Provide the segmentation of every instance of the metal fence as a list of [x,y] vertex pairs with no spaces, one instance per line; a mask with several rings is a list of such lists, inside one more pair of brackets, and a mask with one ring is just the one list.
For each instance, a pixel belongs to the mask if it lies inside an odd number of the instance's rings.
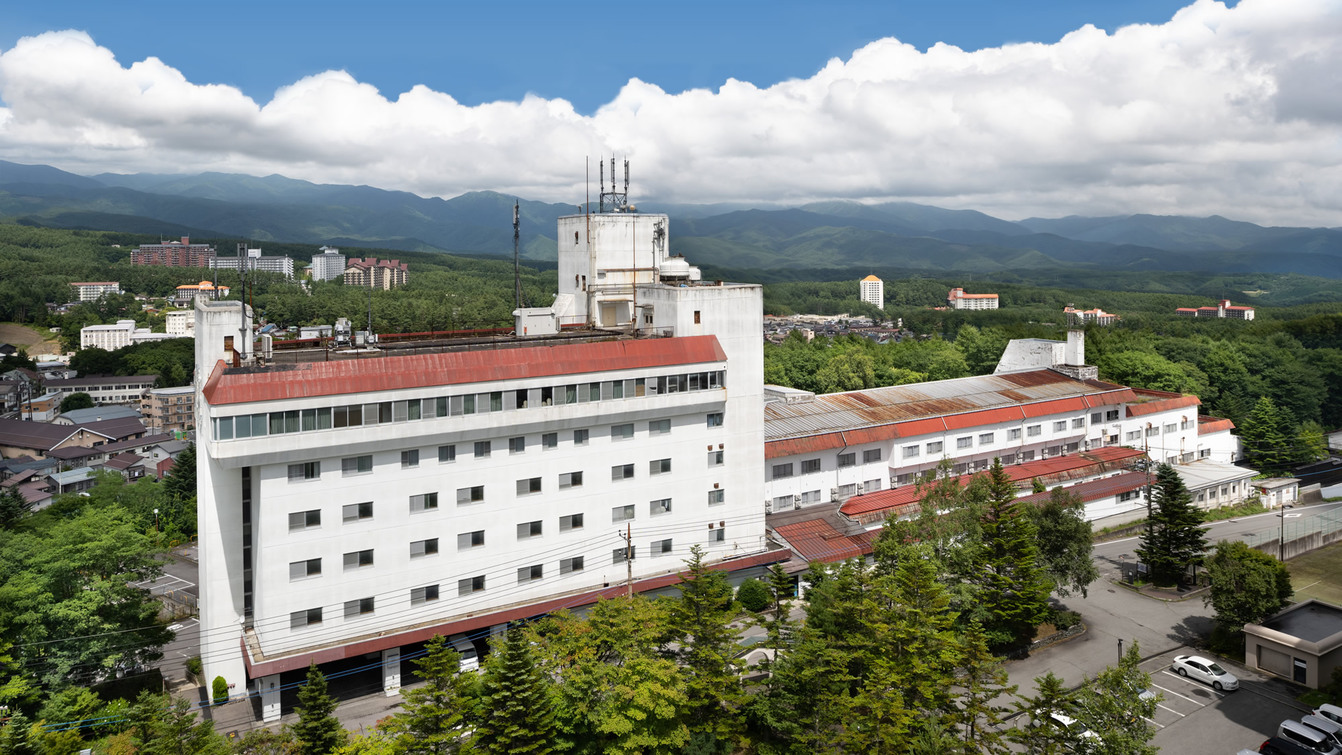
[[1342,540],[1342,510],[1333,510],[1294,520],[1285,517],[1280,523],[1280,527],[1274,531],[1246,534],[1242,540],[1251,547],[1274,556],[1281,554],[1287,559]]

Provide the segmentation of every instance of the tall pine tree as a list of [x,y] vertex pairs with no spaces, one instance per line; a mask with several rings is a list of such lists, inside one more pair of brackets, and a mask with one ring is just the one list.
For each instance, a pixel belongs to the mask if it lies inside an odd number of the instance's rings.
[[979,588],[977,598],[984,610],[983,628],[993,648],[1003,648],[1031,641],[1038,625],[1046,615],[1051,583],[1041,568],[1035,526],[1016,501],[1016,488],[997,458],[988,473],[987,499],[980,514],[983,547],[978,552],[977,574],[972,576]]
[[493,755],[547,755],[555,750],[557,733],[554,690],[551,682],[538,665],[529,633],[520,626],[508,630],[485,664],[481,688],[482,694],[474,725],[473,749]]
[[677,655],[686,683],[689,705],[686,722],[697,751],[729,751],[734,747],[742,726],[740,711],[743,700],[743,692],[733,661],[736,650],[736,632],[730,625],[734,615],[732,589],[723,572],[710,569],[705,562],[703,548],[695,545],[680,586],[681,595],[671,607],[671,626],[679,648]]
[[1141,537],[1141,544],[1136,550],[1137,555],[1147,566],[1152,582],[1159,585],[1172,585],[1181,580],[1189,566],[1199,561],[1207,547],[1202,512],[1193,505],[1192,497],[1174,467],[1168,464],[1161,464],[1157,470],[1156,480],[1152,492],[1152,511],[1148,527]]
[[326,755],[345,743],[347,734],[334,714],[337,702],[329,693],[325,676],[311,663],[307,674],[306,683],[298,692],[298,721],[292,725],[292,731],[299,744],[299,755]]
[[402,691],[403,705],[401,711],[396,713],[389,728],[396,732],[396,752],[441,755],[459,752],[465,740],[464,715],[469,679],[460,673],[460,656],[441,636],[435,635],[425,646],[425,656],[415,662],[425,685]]
[[1292,424],[1286,415],[1269,397],[1263,396],[1258,399],[1250,413],[1239,425],[1240,438],[1244,446],[1246,463],[1262,472],[1275,473],[1288,470],[1296,456],[1288,430]]

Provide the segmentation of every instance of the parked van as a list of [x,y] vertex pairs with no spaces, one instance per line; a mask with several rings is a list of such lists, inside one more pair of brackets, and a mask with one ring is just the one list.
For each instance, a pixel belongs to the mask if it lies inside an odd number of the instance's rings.
[[1320,716],[1342,724],[1342,708],[1332,704],[1324,703],[1313,711],[1314,715]]
[[1320,731],[1327,735],[1336,747],[1342,748],[1342,724],[1320,716],[1310,714],[1302,717],[1301,722],[1310,727]]
[[1342,750],[1333,744],[1331,739],[1325,734],[1300,722],[1287,719],[1280,724],[1277,732],[1278,736],[1300,745],[1307,747],[1321,755],[1342,755]]
[[448,641],[460,655],[460,672],[478,671],[479,667],[478,653],[474,645],[466,635],[458,634],[449,637]]

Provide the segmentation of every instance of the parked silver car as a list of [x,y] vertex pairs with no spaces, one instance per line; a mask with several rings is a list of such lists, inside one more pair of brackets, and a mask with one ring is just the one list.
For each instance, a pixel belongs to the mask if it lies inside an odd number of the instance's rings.
[[1174,658],[1172,667],[1175,672],[1182,676],[1192,678],[1210,685],[1215,689],[1228,691],[1238,689],[1239,682],[1236,677],[1213,661],[1199,656],[1189,655],[1181,655]]

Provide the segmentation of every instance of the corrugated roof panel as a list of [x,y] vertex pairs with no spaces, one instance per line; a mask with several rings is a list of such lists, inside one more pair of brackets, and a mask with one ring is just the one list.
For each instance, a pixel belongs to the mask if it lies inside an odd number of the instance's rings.
[[1081,397],[1067,399],[1057,399],[1048,401],[1026,404],[1021,407],[1026,417],[1032,418],[1074,411],[1083,411],[1086,407]]
[[1232,420],[1221,418],[1201,417],[1200,415],[1198,425],[1198,435],[1204,435],[1219,432],[1227,432],[1236,428]]
[[306,363],[230,371],[218,363],[202,391],[211,405],[219,405],[449,385],[668,366],[725,363],[726,356],[716,338],[710,335],[675,338],[601,341],[592,343],[548,345],[383,357],[372,359]]
[[816,519],[777,527],[775,531],[790,546],[792,550],[809,562],[836,562],[864,555],[863,549],[846,536],[842,535],[823,519]]
[[1024,407],[1005,407],[947,416],[943,419],[947,430],[954,430],[1021,420],[1023,416],[1032,416],[1023,411],[1031,405]]

